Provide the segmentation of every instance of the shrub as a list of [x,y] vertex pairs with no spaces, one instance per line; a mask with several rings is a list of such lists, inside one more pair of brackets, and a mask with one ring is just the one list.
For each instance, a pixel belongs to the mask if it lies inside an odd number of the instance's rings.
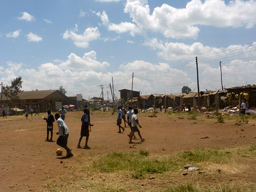
[[224,123],[224,118],[221,114],[217,116],[217,119],[218,123]]

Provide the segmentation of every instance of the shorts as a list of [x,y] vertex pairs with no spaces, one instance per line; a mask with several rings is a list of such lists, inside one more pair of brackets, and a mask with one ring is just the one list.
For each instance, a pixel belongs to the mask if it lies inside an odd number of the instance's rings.
[[121,119],[117,119],[117,125],[121,125]]
[[57,144],[62,147],[65,148],[67,145],[68,135],[64,136],[59,136],[57,140]]
[[47,125],[47,130],[53,130],[53,126]]
[[81,131],[80,136],[89,136],[89,126],[87,125],[82,126],[84,125],[81,126]]
[[137,126],[133,126],[135,127],[131,127],[131,130],[134,132],[139,132],[139,130]]

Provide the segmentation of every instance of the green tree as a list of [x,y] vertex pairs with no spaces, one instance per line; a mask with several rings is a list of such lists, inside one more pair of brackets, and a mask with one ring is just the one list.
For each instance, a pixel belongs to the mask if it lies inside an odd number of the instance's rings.
[[183,86],[181,91],[183,92],[181,93],[186,93],[187,94],[191,92],[191,89],[187,86]]
[[64,87],[63,89],[63,86],[60,86],[59,89],[59,91],[65,95],[66,95],[67,92]]
[[4,95],[8,98],[6,99],[10,98],[11,100],[15,100],[19,99],[18,93],[23,91],[21,90],[22,86],[22,78],[20,77],[15,78],[12,82],[11,80],[11,85],[7,86],[9,85],[3,86],[3,90],[2,90]]

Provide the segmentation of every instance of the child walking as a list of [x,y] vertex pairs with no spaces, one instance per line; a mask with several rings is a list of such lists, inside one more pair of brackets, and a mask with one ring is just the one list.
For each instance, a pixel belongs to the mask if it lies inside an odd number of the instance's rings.
[[56,113],[55,116],[55,118],[57,122],[59,130],[59,132],[57,132],[57,136],[58,134],[59,136],[57,140],[57,144],[65,149],[67,153],[66,156],[68,158],[73,156],[72,152],[71,154],[71,150],[72,149],[68,148],[67,144],[68,142],[69,130],[67,126],[63,120],[64,119],[60,118],[60,114],[58,113]]
[[79,141],[77,147],[77,148],[81,148],[80,144],[82,139],[85,136],[86,137],[84,149],[90,149],[89,145],[88,147],[89,133],[89,125],[92,126],[90,123],[89,113],[89,109],[85,108],[84,111],[84,113],[82,117],[81,118],[82,123],[81,127],[81,131]]
[[132,143],[132,139],[134,135],[135,132],[138,132],[138,134],[141,140],[142,143],[143,141],[144,143],[145,139],[143,139],[140,133],[140,131],[137,126],[140,126],[138,127],[142,128],[140,124],[139,123],[138,116],[137,118],[138,110],[136,109],[134,109],[134,114],[132,116],[131,121],[131,125],[132,129],[131,127],[130,139],[130,143]]
[[[47,126],[47,136],[45,141],[54,141],[52,140],[53,134],[53,122],[55,121],[53,115],[52,115],[50,110],[46,112],[48,113],[48,114],[47,118],[45,118],[43,117],[44,120],[46,120]],[[49,140],[49,133],[51,134],[51,135]]]

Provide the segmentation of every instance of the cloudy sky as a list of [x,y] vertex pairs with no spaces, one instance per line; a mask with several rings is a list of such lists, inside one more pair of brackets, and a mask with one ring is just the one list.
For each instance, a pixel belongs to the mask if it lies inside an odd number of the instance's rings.
[[134,72],[133,89],[140,91],[142,95],[168,93],[180,93],[183,86],[187,86],[197,92],[196,56],[198,59],[200,90],[216,90],[221,89],[220,72],[220,61],[222,66],[223,84],[226,88],[256,83],[256,0],[136,0],[18,0],[0,0],[0,80],[4,85],[9,84],[17,77],[21,76],[23,80],[23,90],[27,91],[34,90],[59,89],[60,85],[66,89],[68,97],[82,93],[84,100],[95,96],[99,97],[101,93],[101,84],[104,88],[104,99],[111,98],[109,83],[114,79],[115,94],[119,97],[119,89],[132,89],[132,74]]

